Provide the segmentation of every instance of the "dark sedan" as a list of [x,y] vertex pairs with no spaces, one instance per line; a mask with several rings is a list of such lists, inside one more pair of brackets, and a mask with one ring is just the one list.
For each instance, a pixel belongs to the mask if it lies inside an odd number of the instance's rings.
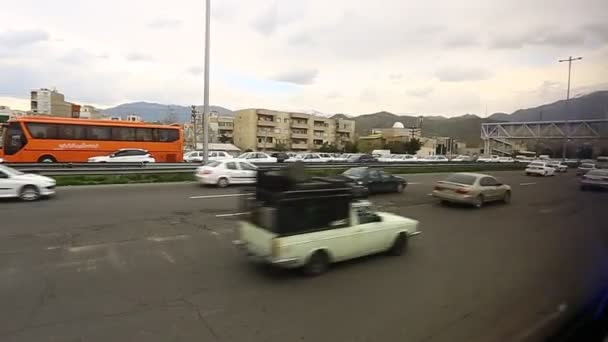
[[364,167],[356,167],[346,170],[342,175],[342,176],[350,179],[358,185],[366,187],[370,193],[391,192],[397,192],[399,193],[403,191],[407,185],[407,181],[400,177],[398,177],[379,169]]
[[350,156],[347,160],[348,163],[373,163],[378,161],[375,157],[369,154],[355,154]]

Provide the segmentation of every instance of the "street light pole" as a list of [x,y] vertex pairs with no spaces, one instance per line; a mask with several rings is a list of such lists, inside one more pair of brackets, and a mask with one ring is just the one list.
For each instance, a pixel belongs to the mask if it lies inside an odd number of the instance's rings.
[[210,17],[211,5],[210,0],[206,0],[206,20],[205,39],[204,84],[204,100],[203,123],[203,154],[204,154],[203,158],[204,164],[207,164],[208,160],[209,126],[208,128],[209,106],[209,72],[210,38]]
[[[571,80],[571,67],[573,61],[582,60],[582,57],[578,57],[574,58],[571,56],[568,57],[570,58],[566,59],[559,60],[559,62],[568,62],[568,77],[567,90],[566,109],[567,107],[566,115],[570,114],[569,113],[570,86]],[[565,134],[562,151],[562,159],[566,159],[566,151],[567,143],[569,135],[569,129],[568,120],[566,116],[566,124],[564,128],[564,134]]]

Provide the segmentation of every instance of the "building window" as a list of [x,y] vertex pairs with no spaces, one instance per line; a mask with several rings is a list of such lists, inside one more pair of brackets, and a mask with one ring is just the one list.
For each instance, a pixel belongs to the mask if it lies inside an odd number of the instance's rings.
[[276,120],[277,123],[280,123],[281,121],[280,117],[279,119],[278,117]]
[[276,128],[274,129],[274,133],[280,134],[279,133],[281,132],[280,128]]

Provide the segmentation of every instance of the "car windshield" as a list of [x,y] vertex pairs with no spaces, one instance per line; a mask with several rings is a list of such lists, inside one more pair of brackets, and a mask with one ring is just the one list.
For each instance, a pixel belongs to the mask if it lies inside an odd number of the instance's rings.
[[545,165],[543,163],[533,162],[528,165],[530,166],[541,166],[541,167]]
[[247,153],[244,153],[240,155],[236,158],[245,159],[251,154]]
[[0,170],[10,175],[16,176],[17,175],[23,175],[24,173],[20,171],[13,168],[7,167],[9,166],[0,165]]
[[594,164],[581,164],[581,168],[594,168]]
[[359,154],[355,154],[357,155],[353,155],[348,158],[348,160],[355,160],[360,159],[358,158],[362,156]]
[[444,181],[460,184],[467,185],[473,185],[475,182],[477,178],[476,176],[465,174],[454,174],[450,176]]
[[367,169],[368,168],[362,167],[358,168],[353,168],[349,169],[344,172],[343,173],[344,176],[355,178],[361,178],[364,176]]

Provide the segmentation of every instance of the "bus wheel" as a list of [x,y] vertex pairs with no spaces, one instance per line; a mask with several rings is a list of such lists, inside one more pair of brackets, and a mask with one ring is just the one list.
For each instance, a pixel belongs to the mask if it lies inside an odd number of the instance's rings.
[[58,161],[52,156],[48,155],[43,155],[45,156],[41,156],[38,160],[39,163],[54,163]]

